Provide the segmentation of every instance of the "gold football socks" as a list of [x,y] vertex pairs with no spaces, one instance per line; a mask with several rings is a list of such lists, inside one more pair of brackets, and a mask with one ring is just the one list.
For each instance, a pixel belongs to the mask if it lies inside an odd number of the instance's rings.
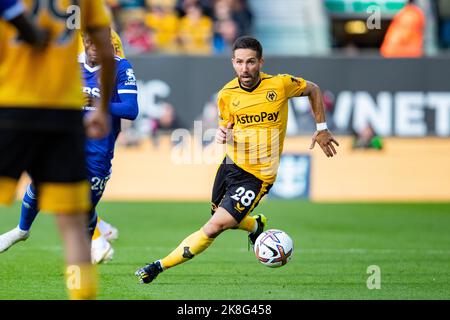
[[241,230],[245,230],[251,233],[253,233],[258,230],[257,229],[258,225],[255,217],[253,216],[248,215],[239,223],[240,224],[236,227]]
[[202,229],[197,231],[190,235],[181,242],[180,245],[167,256],[160,260],[163,269],[167,269],[177,265],[185,262],[191,259],[195,256],[199,254],[209,247],[215,238],[209,238]]

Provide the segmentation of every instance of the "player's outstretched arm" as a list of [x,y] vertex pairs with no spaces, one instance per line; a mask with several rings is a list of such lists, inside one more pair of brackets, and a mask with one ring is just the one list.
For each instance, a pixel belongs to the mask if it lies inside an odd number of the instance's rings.
[[337,153],[334,144],[339,147],[339,144],[334,138],[331,133],[326,126],[326,120],[324,107],[322,93],[318,85],[312,82],[308,81],[306,87],[303,93],[304,96],[308,96],[314,115],[315,120],[317,125],[317,129],[313,135],[311,144],[310,149],[314,148],[316,142],[318,143],[327,157],[333,157]]

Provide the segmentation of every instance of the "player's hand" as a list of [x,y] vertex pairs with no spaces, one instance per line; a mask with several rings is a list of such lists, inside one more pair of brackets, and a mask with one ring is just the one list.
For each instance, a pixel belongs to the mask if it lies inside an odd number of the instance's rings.
[[97,109],[87,113],[84,120],[86,129],[86,133],[89,138],[96,139],[100,139],[106,136],[109,131],[109,115],[101,110],[102,109],[97,108]]
[[316,142],[318,143],[327,157],[332,157],[337,154],[336,150],[333,144],[333,143],[337,146],[339,146],[339,143],[335,140],[330,131],[326,130],[322,130],[320,131],[316,131],[313,135],[311,144],[309,148],[312,149],[314,148]]
[[231,130],[233,125],[231,122],[227,124],[227,127],[221,126],[217,129],[215,139],[217,143],[223,144],[231,138],[232,134]]

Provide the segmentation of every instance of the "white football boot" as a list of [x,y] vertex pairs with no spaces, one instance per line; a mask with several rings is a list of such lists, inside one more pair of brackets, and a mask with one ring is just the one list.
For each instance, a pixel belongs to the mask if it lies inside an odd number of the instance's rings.
[[92,240],[91,247],[91,260],[93,264],[99,264],[105,262],[105,263],[113,259],[114,254],[114,250],[111,245],[102,234],[101,236],[94,240]]
[[30,232],[28,231],[23,231],[17,227],[1,235],[0,236],[0,253],[1,253],[7,250],[12,246],[17,243],[17,242],[26,240],[29,236]]
[[110,242],[118,239],[119,235],[118,229],[101,219],[98,225],[98,227],[101,233],[106,239],[106,240]]

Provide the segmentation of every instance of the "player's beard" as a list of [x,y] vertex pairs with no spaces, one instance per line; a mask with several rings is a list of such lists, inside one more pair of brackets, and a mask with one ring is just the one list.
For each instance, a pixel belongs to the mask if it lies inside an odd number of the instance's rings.
[[[259,71],[254,74],[252,74],[248,73],[244,75],[243,73],[239,78],[240,83],[246,88],[251,89],[256,85],[258,78]],[[243,78],[246,77],[245,79]]]

